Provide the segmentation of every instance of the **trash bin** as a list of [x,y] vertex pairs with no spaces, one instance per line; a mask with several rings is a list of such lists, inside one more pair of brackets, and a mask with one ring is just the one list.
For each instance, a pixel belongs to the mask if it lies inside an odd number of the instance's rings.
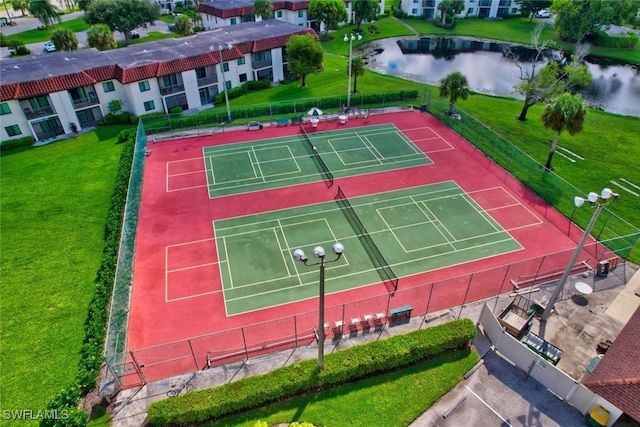
[[427,112],[427,104],[425,103],[423,103],[420,108],[420,111],[423,112]]

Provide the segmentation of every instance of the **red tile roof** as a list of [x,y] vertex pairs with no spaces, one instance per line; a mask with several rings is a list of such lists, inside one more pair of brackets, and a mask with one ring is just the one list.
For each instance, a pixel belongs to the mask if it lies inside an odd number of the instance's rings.
[[19,84],[15,83],[17,84],[12,84],[0,85],[0,101],[7,101],[12,99],[16,99],[15,95],[18,89],[19,85]]
[[586,375],[582,382],[587,387],[610,402],[640,423],[640,307],[628,322],[592,373]]
[[96,83],[96,80],[84,72],[80,72],[81,73],[68,74],[60,76],[52,77],[39,80],[20,83],[18,88],[15,94],[15,98],[27,98],[35,96],[47,94],[79,87],[89,85]]
[[208,52],[194,56],[172,60],[174,61],[163,62],[158,65],[157,76],[161,76],[195,69],[204,67],[218,63],[217,57]]

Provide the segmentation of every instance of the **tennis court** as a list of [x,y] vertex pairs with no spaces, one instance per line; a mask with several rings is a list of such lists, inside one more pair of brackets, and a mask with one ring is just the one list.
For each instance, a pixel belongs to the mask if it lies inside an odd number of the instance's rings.
[[332,183],[335,178],[430,164],[433,162],[421,151],[393,124],[384,124],[361,127],[356,129],[346,129],[306,134],[302,125],[300,127],[301,133],[297,135],[223,146],[204,147],[203,155],[210,198],[232,194],[250,192],[311,182],[323,179]]
[[[523,249],[519,243],[452,180],[441,183],[375,194],[348,199],[340,188],[336,201],[221,220],[214,222],[217,250],[227,314],[231,315],[278,305],[317,296],[317,269],[309,268],[294,260],[291,253],[298,247],[310,253],[313,247],[321,245],[328,251],[339,240],[345,247],[345,253],[338,261],[327,265],[326,293],[331,293],[396,279],[402,277]],[[246,257],[250,251],[261,256]]]

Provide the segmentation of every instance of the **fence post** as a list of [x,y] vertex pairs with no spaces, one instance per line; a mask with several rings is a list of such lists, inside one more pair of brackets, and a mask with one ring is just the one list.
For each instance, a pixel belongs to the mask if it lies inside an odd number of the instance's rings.
[[196,356],[191,342],[191,339],[187,339],[187,342],[189,346],[194,362],[194,363],[196,370],[197,370],[201,369],[199,368]]
[[241,327],[242,339],[243,337],[243,343],[245,351],[246,360],[250,359],[249,358],[247,345],[244,331],[244,327]]
[[131,359],[132,357],[133,364],[139,376],[143,383],[144,384],[146,384],[146,380],[144,376],[144,374],[142,370],[142,367],[138,362],[135,356],[133,351],[130,351]]
[[498,291],[498,293],[496,296],[496,302],[494,306],[493,312],[495,313],[496,308],[497,310],[497,306],[499,299],[499,297],[502,291],[503,286],[507,279],[511,264],[509,264],[506,269],[505,274],[503,278],[502,282]]
[[297,349],[298,345],[298,341],[297,324],[297,315],[295,315],[293,316],[294,328],[295,346]]
[[421,329],[423,324],[424,324],[426,317],[427,316],[430,303],[433,289],[434,283],[432,283],[429,290],[429,295],[427,305],[425,310],[425,314],[421,323],[419,329]]
[[474,274],[472,273],[469,278],[467,289],[463,298],[463,301],[461,306],[460,311],[458,315],[458,318],[460,318],[462,311],[464,307],[470,286],[474,276]]
[[536,283],[537,278],[543,265],[545,258],[546,260],[546,255],[544,255],[541,260],[540,264],[534,276],[532,286]]

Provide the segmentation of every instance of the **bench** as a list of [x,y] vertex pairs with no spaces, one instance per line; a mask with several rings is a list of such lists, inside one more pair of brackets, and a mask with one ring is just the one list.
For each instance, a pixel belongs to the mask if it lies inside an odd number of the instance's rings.
[[277,119],[276,121],[276,125],[277,127],[282,126],[288,126],[289,120],[290,119],[285,118],[283,119]]
[[406,317],[408,321],[411,316],[411,312],[414,308],[410,305],[405,305],[405,306],[394,308],[390,310],[391,316],[391,321],[394,322],[398,320],[399,318],[403,318]]
[[302,116],[298,116],[296,117],[291,117],[291,123],[293,124],[297,124],[302,123]]

